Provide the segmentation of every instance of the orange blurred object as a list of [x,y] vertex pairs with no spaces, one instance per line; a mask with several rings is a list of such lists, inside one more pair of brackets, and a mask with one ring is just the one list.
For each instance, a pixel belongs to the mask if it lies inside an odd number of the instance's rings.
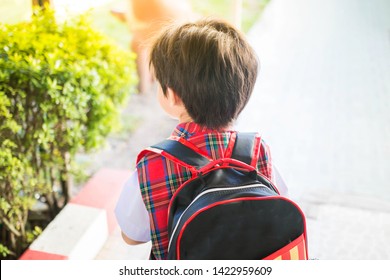
[[148,40],[161,30],[161,29],[166,23],[174,21],[183,21],[190,20],[195,17],[191,7],[188,1],[184,0],[127,0],[127,2],[123,2],[122,6],[111,9],[111,13],[119,19],[126,22],[132,35],[132,39],[130,45],[131,50],[137,54],[137,69],[139,80],[138,88],[140,93],[144,93],[150,90],[153,80],[152,76],[149,70],[148,55]]

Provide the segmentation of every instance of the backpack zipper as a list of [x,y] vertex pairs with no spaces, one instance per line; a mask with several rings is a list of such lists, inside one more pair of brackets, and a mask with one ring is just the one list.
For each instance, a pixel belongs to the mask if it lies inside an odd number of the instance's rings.
[[269,189],[266,185],[257,183],[256,184],[252,184],[244,186],[234,187],[222,187],[210,189],[205,191],[201,193],[193,199],[193,200],[186,208],[180,216],[171,235],[169,242],[168,249],[169,252],[173,238],[183,216],[192,205],[203,196],[209,193],[225,191],[231,191],[243,189],[259,187]]

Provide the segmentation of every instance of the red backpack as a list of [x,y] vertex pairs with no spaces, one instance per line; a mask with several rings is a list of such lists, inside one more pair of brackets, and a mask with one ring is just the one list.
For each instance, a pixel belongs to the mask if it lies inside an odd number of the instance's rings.
[[306,223],[304,214],[297,204],[288,198],[281,196],[277,188],[264,176],[258,172],[251,164],[250,152],[255,144],[256,133],[238,133],[231,157],[214,160],[196,152],[190,143],[184,140],[167,139],[151,147],[150,151],[157,152],[176,163],[190,169],[194,175],[177,189],[170,202],[168,210],[168,230],[169,238],[168,259],[190,259],[194,260],[225,259],[241,260],[254,259],[308,259]]

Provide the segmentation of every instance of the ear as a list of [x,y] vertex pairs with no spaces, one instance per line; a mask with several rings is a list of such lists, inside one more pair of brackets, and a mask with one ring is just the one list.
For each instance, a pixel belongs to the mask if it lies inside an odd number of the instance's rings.
[[177,94],[172,88],[167,87],[167,97],[169,102],[171,106],[182,106],[183,104],[182,100],[181,99]]

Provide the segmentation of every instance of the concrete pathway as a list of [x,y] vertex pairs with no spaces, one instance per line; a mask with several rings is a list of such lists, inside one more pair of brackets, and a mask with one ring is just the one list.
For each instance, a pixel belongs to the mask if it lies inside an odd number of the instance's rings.
[[261,130],[266,140],[270,143],[275,159],[292,189],[305,191],[323,188],[350,193],[366,194],[390,200],[390,66],[390,1],[386,0],[324,0],[272,0],[262,19],[253,29],[250,35],[251,41],[259,55],[262,67],[253,98],[241,117],[238,128],[246,130]]
[[237,126],[241,130],[260,130],[271,147],[274,159],[289,186],[291,196],[300,202],[308,218],[309,250],[311,257],[322,259],[390,259],[390,234],[390,37],[390,1],[384,0],[324,0],[271,0],[262,18],[249,34],[251,41],[259,56],[262,68],[252,100],[241,116]]
[[[252,100],[238,121],[237,128],[241,130],[260,130],[271,147],[274,159],[289,186],[291,196],[299,202],[306,214],[309,240],[309,254],[311,258],[326,259],[390,259],[390,216],[390,82],[390,0],[295,0],[271,0],[262,18],[249,34],[250,39],[259,56],[262,68]],[[175,123],[163,114],[158,107],[153,96],[137,96],[127,111],[131,114],[140,114],[144,118],[137,131],[126,141],[112,141],[113,145],[103,155],[103,165],[110,167],[126,168],[134,162],[136,151],[169,134]],[[121,240],[118,229],[98,255],[96,259],[146,259],[150,244],[128,248]],[[155,112],[150,116],[142,115],[142,106],[155,106]]]

